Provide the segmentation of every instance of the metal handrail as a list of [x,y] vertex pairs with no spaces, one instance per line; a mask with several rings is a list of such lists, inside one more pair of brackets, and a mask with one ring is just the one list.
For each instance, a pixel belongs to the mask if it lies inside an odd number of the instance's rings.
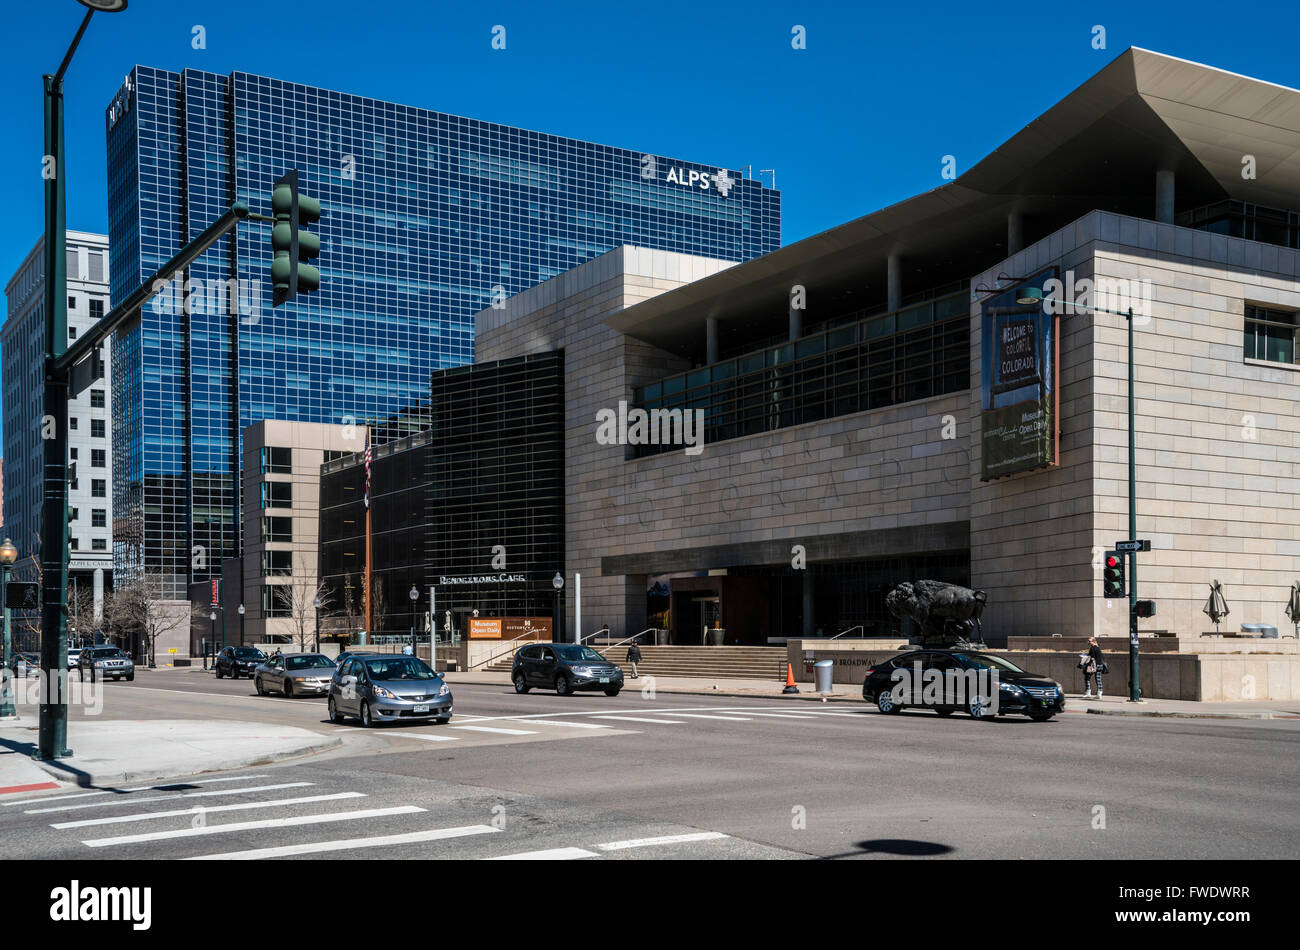
[[646,629],[630,637],[628,637],[611,645],[608,645],[604,648],[612,650],[629,642],[637,640],[647,633],[653,633],[660,628],[646,628]]
[[854,630],[864,631],[863,625],[856,625],[849,628],[844,631],[829,638],[832,640],[837,639],[850,633]]
[[467,665],[466,670],[467,672],[478,666],[493,662],[498,658],[513,652],[518,641],[525,639],[536,639],[536,635],[540,633],[540,630],[534,630],[514,638],[507,644],[505,649],[494,653],[486,658]]
[[609,634],[609,627],[602,627],[602,628],[585,637],[579,637],[578,643],[580,644],[602,633]]

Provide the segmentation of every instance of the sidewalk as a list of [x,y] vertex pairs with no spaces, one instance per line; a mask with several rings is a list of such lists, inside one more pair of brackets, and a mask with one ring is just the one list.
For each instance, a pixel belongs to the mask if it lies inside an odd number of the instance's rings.
[[115,785],[191,776],[207,772],[245,768],[339,747],[342,739],[294,727],[248,722],[186,720],[147,720],[73,721],[68,726],[68,743],[74,754],[71,758],[40,762],[31,759],[37,743],[37,721],[34,709],[18,721],[0,722],[0,794],[25,790],[26,785],[48,787],[52,779],[60,783],[87,786]]
[[[1140,704],[1129,704],[1123,696],[1084,700],[1081,694],[1067,694],[1067,712],[1146,717],[1243,719],[1300,718],[1300,702],[1236,702],[1214,703],[1161,699],[1147,700]],[[643,674],[638,680],[625,679],[624,691],[628,693],[649,688],[651,680],[656,693],[780,699],[788,701],[823,702],[822,694],[815,693],[813,683],[798,683],[799,694],[783,694],[783,681],[732,678],[668,677]],[[512,688],[509,672],[445,672],[444,677],[449,684],[499,685]],[[825,701],[837,703],[851,702],[864,706],[860,685],[836,683]]]

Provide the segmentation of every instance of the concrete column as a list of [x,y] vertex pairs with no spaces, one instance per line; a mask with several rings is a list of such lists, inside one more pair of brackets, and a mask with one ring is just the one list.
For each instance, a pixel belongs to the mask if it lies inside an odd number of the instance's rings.
[[1008,255],[1015,254],[1024,248],[1023,222],[1023,215],[1018,211],[1013,211],[1008,214],[1007,221],[1007,249]]
[[706,364],[712,364],[719,361],[718,331],[717,318],[709,317],[706,321]]
[[101,568],[96,568],[93,573],[93,620],[96,625],[101,623],[103,616],[104,592],[104,570]]
[[887,267],[887,295],[888,301],[887,306],[890,311],[901,309],[902,305],[902,266],[900,254],[893,253],[888,256]]
[[1159,170],[1156,174],[1156,205],[1155,218],[1158,222],[1170,224],[1174,223],[1175,193],[1175,176],[1173,170]]
[[811,564],[803,570],[802,587],[802,617],[803,633],[805,637],[810,637],[815,633],[814,616],[814,587]]
[[794,308],[789,308],[789,339],[791,342],[796,341],[802,336],[802,311]]

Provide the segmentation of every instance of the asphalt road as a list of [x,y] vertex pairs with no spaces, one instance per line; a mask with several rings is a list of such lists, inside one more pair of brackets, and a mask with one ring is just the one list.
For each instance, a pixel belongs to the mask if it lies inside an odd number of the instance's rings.
[[547,851],[562,857],[861,857],[884,856],[1028,858],[1291,858],[1300,835],[1294,792],[1300,777],[1300,720],[1230,721],[1128,719],[1067,713],[1048,724],[1013,718],[988,723],[918,712],[886,717],[865,706],[664,694],[515,695],[509,686],[454,684],[457,714],[451,725],[364,729],[327,723],[323,701],[257,697],[247,681],[218,681],[198,673],[174,673],[106,687],[105,718],[222,718],[277,722],[342,734],[344,747],[305,761],[192,780],[181,787],[63,799],[68,792],[0,804],[0,854],[4,857],[173,857],[340,843],[302,857],[493,857]]

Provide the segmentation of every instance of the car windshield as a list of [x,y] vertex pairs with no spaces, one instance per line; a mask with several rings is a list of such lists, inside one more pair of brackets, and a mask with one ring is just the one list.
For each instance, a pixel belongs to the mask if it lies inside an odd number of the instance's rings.
[[96,656],[100,658],[120,658],[126,655],[120,648],[110,648],[97,651]]
[[260,651],[253,648],[238,648],[233,651],[233,656],[240,659],[260,659],[264,658],[264,654]]
[[592,649],[584,646],[572,645],[558,645],[554,648],[559,658],[568,661],[606,662],[604,657]]
[[1015,672],[1025,672],[1020,667],[1003,658],[991,654],[981,653],[954,654],[968,665],[978,667]]
[[292,656],[286,659],[286,668],[290,670],[298,670],[316,668],[334,668],[333,662],[323,655]]
[[398,680],[428,680],[436,678],[436,674],[421,660],[408,656],[401,656],[388,659],[377,659],[366,661],[365,666],[371,678],[376,681],[383,682]]

